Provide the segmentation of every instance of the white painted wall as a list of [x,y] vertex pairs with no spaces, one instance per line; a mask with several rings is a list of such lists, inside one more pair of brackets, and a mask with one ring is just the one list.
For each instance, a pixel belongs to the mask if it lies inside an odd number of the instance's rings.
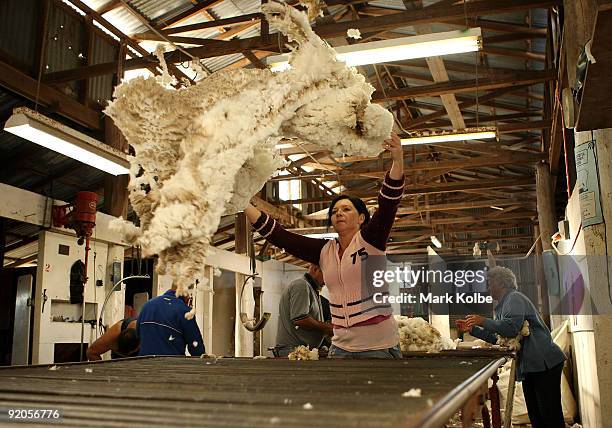
[[[38,265],[35,292],[35,311],[33,331],[33,364],[54,363],[54,343],[80,343],[81,331],[81,323],[73,323],[52,321],[52,316],[62,314],[76,319],[80,318],[81,310],[81,304],[69,304],[69,292],[70,270],[75,260],[84,260],[84,246],[79,246],[74,237],[49,231],[42,231],[39,236]],[[107,277],[108,246],[104,243],[92,240],[87,272],[88,276],[88,281],[85,286],[85,302],[96,304],[96,313],[86,313],[86,318],[98,318],[105,295],[105,287],[95,287],[95,280],[100,279],[105,281]],[[88,344],[96,339],[96,330],[86,323],[84,339]],[[69,246],[69,256],[58,254],[58,248],[60,244]],[[42,296],[45,289],[48,299],[42,312],[43,300]]]

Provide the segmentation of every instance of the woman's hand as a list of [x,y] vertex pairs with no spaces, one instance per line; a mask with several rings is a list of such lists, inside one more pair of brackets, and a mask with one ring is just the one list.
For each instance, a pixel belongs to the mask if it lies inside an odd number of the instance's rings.
[[467,320],[461,320],[461,319],[456,321],[456,324],[458,328],[461,332],[468,332],[472,329],[467,326]]
[[253,206],[250,202],[244,211],[250,223],[253,224],[258,220],[261,214],[261,211]]
[[393,164],[389,173],[391,179],[398,180],[403,178],[403,172],[404,168],[403,161],[403,150],[399,136],[392,131],[390,139],[384,140],[383,144],[383,148],[388,151],[389,151],[393,160]]
[[394,161],[403,161],[403,148],[401,144],[401,141],[399,137],[396,133],[392,132],[391,134],[391,138],[384,140],[383,148],[391,153],[391,156]]
[[479,315],[469,315],[466,319],[466,324],[470,329],[474,326],[483,326],[485,319],[485,318]]

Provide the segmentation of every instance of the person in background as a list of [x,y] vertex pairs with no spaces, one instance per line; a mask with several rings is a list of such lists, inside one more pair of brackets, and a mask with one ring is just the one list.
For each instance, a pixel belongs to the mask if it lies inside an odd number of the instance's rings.
[[89,346],[86,353],[88,361],[94,361],[101,360],[104,353],[111,351],[111,358],[113,359],[130,357],[138,355],[140,343],[136,330],[136,318],[126,318],[111,326],[106,332]]
[[191,308],[187,305],[188,297],[176,297],[176,286],[173,285],[172,289],[167,291],[162,295],[152,299],[145,303],[140,312],[137,322],[137,331],[141,341],[139,355],[185,355],[185,349],[187,348],[191,356],[199,356],[205,353],[204,344],[200,330],[194,318],[186,320],[185,315]]
[[277,333],[277,344],[274,350],[274,356],[285,357],[295,348],[301,345],[307,346],[311,349],[319,348],[325,336],[333,336],[332,324],[324,322],[322,307],[319,293],[323,282],[322,272],[317,265],[311,264],[307,273],[292,282],[282,292],[279,304],[279,319]]
[[300,259],[320,266],[329,295],[334,335],[328,356],[335,358],[401,358],[398,328],[393,316],[391,304],[376,303],[374,295],[388,293],[388,283],[375,288],[372,278],[362,275],[362,266],[366,269],[384,261],[386,245],[403,192],[404,179],[403,170],[403,152],[400,138],[392,132],[391,138],[384,141],[382,147],[391,154],[392,164],[384,179],[378,197],[378,208],[371,218],[366,205],[361,199],[347,195],[339,195],[331,202],[328,212],[328,221],[339,237],[333,240],[311,238],[287,231],[275,220],[252,205],[245,209],[246,216],[256,230],[271,243]]
[[565,359],[563,352],[553,341],[551,335],[532,302],[523,294],[517,291],[517,282],[514,273],[508,268],[497,266],[488,270],[487,277],[488,283],[487,287],[493,299],[498,302],[494,310],[494,318],[490,319],[477,315],[470,315],[464,320],[456,321],[459,329],[485,341],[495,344],[497,340],[497,335],[510,338],[516,337],[522,329],[524,321],[528,321],[530,334],[522,338],[521,345],[517,358],[516,380],[522,382],[529,417],[533,428],[565,428],[561,400],[561,377]]

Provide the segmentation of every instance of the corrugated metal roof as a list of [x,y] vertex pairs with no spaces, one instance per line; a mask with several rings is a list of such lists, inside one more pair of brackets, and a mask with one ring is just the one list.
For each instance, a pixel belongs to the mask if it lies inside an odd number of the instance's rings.
[[188,0],[127,0],[129,4],[140,12],[150,21],[167,14],[188,6],[193,6],[193,3]]
[[[118,51],[117,47],[94,33],[92,36],[92,57],[88,59],[90,64],[96,64],[115,61],[117,59]],[[112,95],[114,81],[113,76],[109,74],[89,79],[88,96],[92,101],[101,102],[111,99]]]
[[4,0],[0,2],[0,50],[10,55],[13,59],[29,68],[35,64],[35,48],[37,37],[37,14],[30,12],[38,9],[37,0]]
[[261,1],[257,0],[227,0],[210,9],[212,14],[221,18],[225,18],[247,14],[260,12],[261,5]]

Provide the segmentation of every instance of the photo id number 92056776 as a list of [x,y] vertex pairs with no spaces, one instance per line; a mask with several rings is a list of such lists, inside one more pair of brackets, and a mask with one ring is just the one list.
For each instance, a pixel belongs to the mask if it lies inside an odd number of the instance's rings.
[[58,420],[62,418],[61,410],[57,409],[44,409],[8,408],[0,412],[0,420],[26,421],[43,420]]

